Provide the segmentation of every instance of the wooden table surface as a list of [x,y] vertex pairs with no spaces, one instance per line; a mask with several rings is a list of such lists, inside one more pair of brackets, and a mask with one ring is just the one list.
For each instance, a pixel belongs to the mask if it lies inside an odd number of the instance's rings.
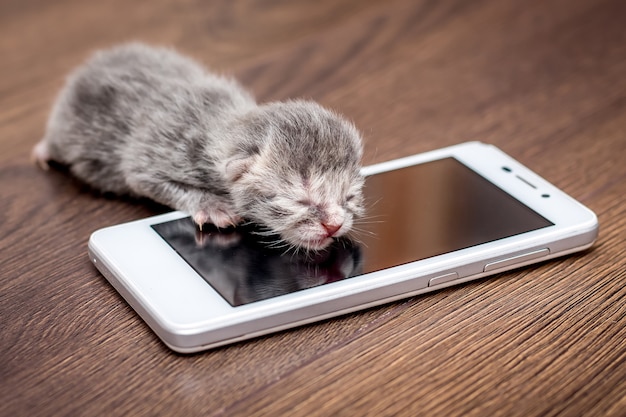
[[[256,415],[323,416],[406,415],[467,416],[626,415],[626,166],[626,2],[619,0],[501,0],[281,1],[155,1],[4,0],[0,4],[0,416],[241,416]],[[83,61],[92,51],[130,40],[173,46],[220,72],[233,74],[262,101],[302,97],[313,99],[352,118],[366,138],[365,165],[470,140],[493,143],[595,211],[601,223],[600,239],[590,251],[312,325],[194,355],[178,355],[168,350],[89,262],[86,249],[89,234],[99,228],[163,212],[163,208],[130,200],[98,197],[59,169],[44,173],[29,162],[30,149],[41,138],[50,106],[68,71]]]

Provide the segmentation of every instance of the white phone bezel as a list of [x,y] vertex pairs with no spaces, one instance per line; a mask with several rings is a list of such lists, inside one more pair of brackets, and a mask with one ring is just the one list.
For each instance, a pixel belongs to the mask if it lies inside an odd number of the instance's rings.
[[[552,222],[554,226],[502,239],[431,258],[240,306],[233,307],[197,274],[150,226],[187,216],[184,212],[175,212],[106,228],[93,233],[89,241],[89,251],[92,262],[170,348],[183,353],[198,351],[315,321],[417,294],[423,293],[591,247],[597,235],[598,223],[594,213],[493,146],[477,142],[470,142],[362,168],[365,176],[452,156]],[[487,263],[524,254],[548,248],[550,253],[537,259],[520,258],[521,262],[485,272],[484,267]],[[458,278],[433,286],[427,286],[432,278],[458,272]]]

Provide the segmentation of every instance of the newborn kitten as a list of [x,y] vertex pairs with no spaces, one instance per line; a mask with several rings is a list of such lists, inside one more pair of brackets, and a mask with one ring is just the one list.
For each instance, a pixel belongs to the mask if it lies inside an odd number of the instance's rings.
[[359,173],[362,146],[359,133],[353,125],[338,115],[311,101],[289,101],[257,105],[252,96],[233,80],[210,74],[197,63],[170,50],[137,44],[129,44],[97,53],[83,66],[70,75],[52,110],[44,139],[33,149],[33,159],[46,169],[50,160],[67,165],[75,176],[100,191],[147,197],[178,210],[190,213],[197,224],[212,223],[220,228],[238,224],[244,219],[267,226],[269,234],[278,234],[282,240],[279,244],[314,250],[322,249],[351,229],[355,217],[363,213],[362,178]]

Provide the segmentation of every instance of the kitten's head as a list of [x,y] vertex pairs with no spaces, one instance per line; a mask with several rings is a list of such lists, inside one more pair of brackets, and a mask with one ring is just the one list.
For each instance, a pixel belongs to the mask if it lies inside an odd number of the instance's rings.
[[326,248],[337,237],[344,235],[351,229],[355,218],[363,213],[363,179],[359,172],[362,153],[361,137],[355,127],[343,118],[313,102],[301,101],[290,101],[261,106],[243,118],[244,133],[239,137],[237,152],[225,162],[226,177],[231,183],[232,197],[239,213],[250,220],[267,226],[271,232],[277,233],[285,243],[294,247],[316,250]]

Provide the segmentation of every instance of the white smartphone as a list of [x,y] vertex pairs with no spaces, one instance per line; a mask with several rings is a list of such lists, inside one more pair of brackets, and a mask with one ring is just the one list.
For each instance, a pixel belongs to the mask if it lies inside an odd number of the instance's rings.
[[493,146],[477,142],[463,144],[362,168],[365,177],[366,219],[354,236],[339,239],[324,251],[314,254],[296,254],[271,248],[259,241],[253,231],[245,228],[198,230],[186,213],[174,212],[95,231],[89,240],[89,256],[99,270],[171,350],[186,353],[199,351],[351,312],[460,283],[589,248],[598,236],[598,222],[594,213]]

